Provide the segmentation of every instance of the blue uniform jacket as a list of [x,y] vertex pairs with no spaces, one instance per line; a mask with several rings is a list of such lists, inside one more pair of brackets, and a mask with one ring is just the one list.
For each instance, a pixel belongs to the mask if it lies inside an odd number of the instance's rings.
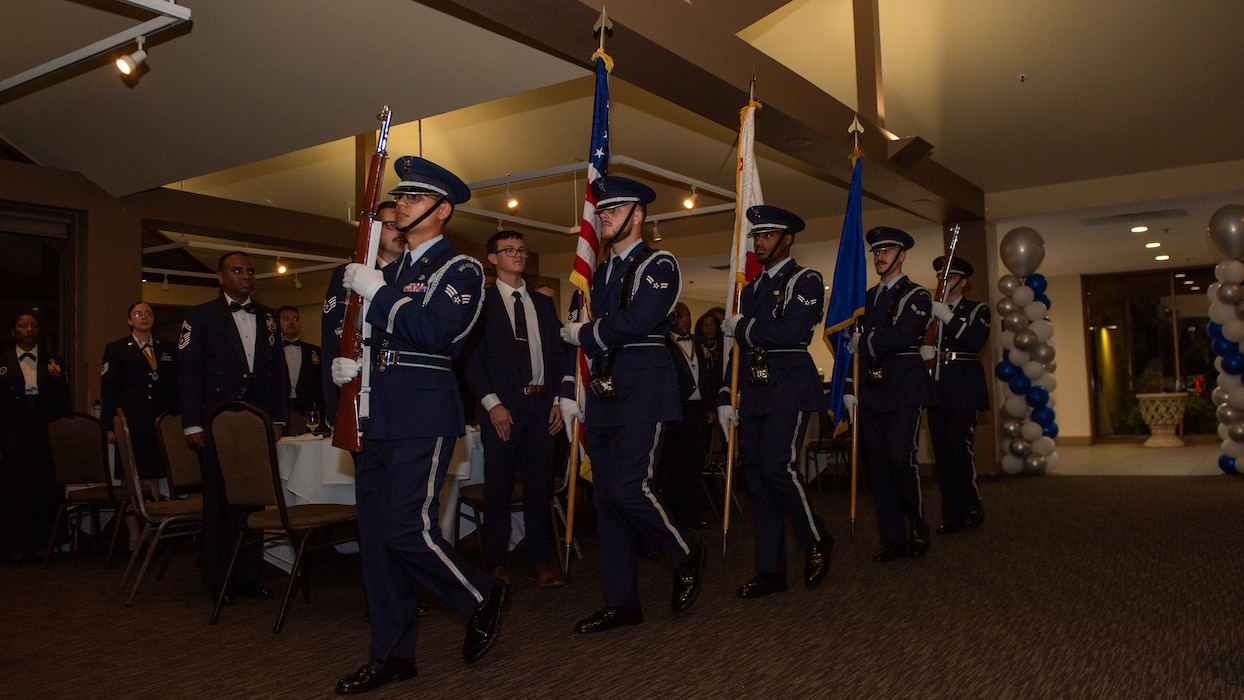
[[[486,290],[480,321],[470,335],[465,349],[467,382],[475,399],[475,421],[482,424],[489,421],[488,413],[477,400],[494,393],[505,407],[513,407],[519,402],[524,384],[523,373],[530,363],[530,354],[527,346],[515,339],[514,332],[506,306],[514,304],[512,299],[503,299],[497,287],[493,286]],[[565,364],[565,347],[560,335],[560,326],[553,300],[542,294],[530,294],[538,322],[543,361],[544,381],[548,391],[548,408],[553,404],[552,387],[560,382]]]
[[462,435],[466,424],[457,381],[451,368],[480,312],[484,288],[483,265],[469,256],[461,255],[443,238],[397,275],[400,262],[384,267],[385,285],[378,290],[371,303],[366,320],[372,327],[371,347],[374,360],[384,351],[400,351],[400,362],[419,366],[392,365],[383,369],[374,366],[371,374],[370,415],[365,438],[392,439]]
[[[681,403],[676,375],[665,342],[669,327],[669,316],[681,292],[681,277],[676,259],[668,252],[655,250],[640,263],[641,253],[651,248],[643,241],[629,253],[621,270],[606,284],[606,264],[598,265],[593,277],[591,300],[592,322],[581,327],[579,338],[582,348],[594,365],[604,361],[603,351],[615,352],[612,369],[617,389],[617,398],[599,399],[589,389],[586,393],[585,423],[592,428],[681,420]],[[573,397],[574,353],[569,353],[561,396]],[[638,265],[631,289],[623,291],[622,284],[633,265]],[[621,311],[620,304],[624,292],[631,296],[627,308]]]
[[250,401],[266,412],[275,423],[284,423],[287,417],[288,373],[275,311],[256,303],[254,318],[256,323],[253,373],[248,367],[243,346],[225,297],[222,292],[217,299],[188,309],[181,329],[178,357],[181,413],[184,426],[208,428],[213,415],[228,402],[238,399]]
[[[991,323],[991,313],[987,304],[962,298],[953,310],[953,318],[941,328],[941,365],[939,379],[936,384],[940,409],[967,409],[981,411],[991,409],[984,367],[976,356],[988,341]],[[954,357],[950,353],[970,355],[967,357]]]
[[[742,316],[735,329],[735,340],[740,349],[739,416],[763,415],[784,411],[817,411],[826,409],[821,378],[807,349],[817,324],[824,318],[824,282],[821,273],[811,267],[795,270],[796,262],[792,260],[780,270],[776,279],[766,279],[764,275],[757,276],[740,294],[740,312]],[[770,367],[770,381],[766,384],[751,384],[748,380],[748,369],[756,350],[766,349]],[[730,385],[725,381],[717,402],[721,405],[729,404]],[[732,369],[728,360],[725,377],[731,377]],[[779,302],[784,305],[779,315]]]
[[152,370],[139,344],[132,335],[112,342],[105,346],[102,363],[100,384],[102,409],[100,418],[107,430],[112,430],[116,408],[121,408],[125,413],[132,433],[138,435],[155,435],[155,419],[165,411],[178,410],[178,364],[176,360],[176,349],[171,342],[152,337],[153,350],[157,361],[156,370]]
[[[858,349],[861,385],[853,388],[860,398],[859,409],[863,414],[887,412],[903,406],[936,406],[936,396],[932,381],[919,352],[931,315],[931,295],[927,289],[917,284],[901,285],[902,277],[877,299],[879,284],[869,289],[866,295],[865,312],[859,323],[862,334]],[[874,357],[880,360],[886,380],[880,384],[868,383],[864,375]],[[895,307],[894,321],[891,326],[889,314],[891,306]]]

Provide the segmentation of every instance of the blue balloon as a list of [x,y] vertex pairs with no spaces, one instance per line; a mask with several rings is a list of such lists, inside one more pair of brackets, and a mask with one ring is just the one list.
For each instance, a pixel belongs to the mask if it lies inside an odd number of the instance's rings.
[[1239,344],[1220,337],[1212,341],[1212,350],[1216,356],[1223,357],[1231,353],[1239,351]]
[[1042,295],[1046,290],[1048,286],[1048,281],[1041,273],[1035,273],[1028,276],[1024,281],[1024,285],[1032,289],[1036,295]]
[[1055,425],[1055,411],[1047,405],[1043,405],[1034,409],[1031,413],[1032,420],[1042,426],[1044,435],[1046,431],[1051,425]]
[[1040,293],[1035,296],[1034,301],[1040,302],[1046,306],[1047,310],[1053,306],[1048,296],[1042,293]]
[[1228,456],[1224,454],[1219,456],[1218,465],[1222,471],[1228,474],[1237,474],[1239,473],[1236,467],[1236,459],[1228,457]]
[[1007,383],[1013,377],[1021,373],[1022,369],[1007,361],[1002,361],[997,364],[995,371],[995,376],[1000,380]]
[[1224,372],[1233,375],[1239,375],[1244,372],[1244,355],[1237,350],[1222,357],[1222,367]]
[[1008,380],[1008,386],[1013,393],[1019,395],[1026,394],[1032,386],[1031,380],[1026,375],[1019,373]]
[[1050,425],[1043,427],[1043,435],[1052,439],[1057,437],[1059,433],[1059,425],[1055,422],[1051,422]]
[[1026,393],[1025,401],[1031,407],[1036,408],[1045,407],[1049,399],[1049,394],[1048,390],[1040,386],[1031,386]]
[[1222,325],[1212,321],[1209,321],[1206,328],[1207,333],[1211,339],[1219,339],[1223,337],[1222,332]]

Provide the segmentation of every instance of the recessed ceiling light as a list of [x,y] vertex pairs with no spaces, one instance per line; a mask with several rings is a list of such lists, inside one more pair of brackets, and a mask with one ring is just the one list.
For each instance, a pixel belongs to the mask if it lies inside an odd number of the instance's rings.
[[1131,228],[1131,233],[1143,233],[1149,230],[1147,226],[1135,226]]
[[1145,244],[1145,247],[1151,249],[1161,247],[1161,242],[1149,242]]
[[1177,278],[1182,278],[1186,277],[1186,274],[1181,272],[1177,272],[1179,273],[1174,273],[1174,277]]
[[1191,291],[1198,291],[1202,290],[1200,286],[1193,286],[1188,288]]
[[1191,285],[1195,284],[1194,280],[1190,279],[1185,279],[1184,278],[1183,283],[1187,285]]
[[1153,258],[1157,261],[1166,261],[1170,259],[1169,255],[1162,254],[1164,255],[1158,255]]

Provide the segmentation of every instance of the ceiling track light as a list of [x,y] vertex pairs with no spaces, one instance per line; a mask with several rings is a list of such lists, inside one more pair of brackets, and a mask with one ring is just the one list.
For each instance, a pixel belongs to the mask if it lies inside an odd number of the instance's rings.
[[298,273],[296,271],[294,274],[294,283],[295,289],[301,290],[304,286],[299,277]]
[[169,290],[169,278],[167,274],[163,275],[163,280],[161,284],[161,288],[164,292]]
[[659,222],[654,220],[653,225],[653,242],[659,242],[663,240],[661,235],[659,231]]
[[144,49],[145,37],[141,35],[137,37],[137,49],[134,53],[120,57],[116,61],[117,68],[123,75],[128,76],[133,75],[137,68],[147,60],[147,54]]
[[684,208],[689,210],[695,208],[697,199],[696,187],[692,184],[691,189],[691,194],[683,200],[683,204]]
[[285,274],[288,269],[286,265],[282,262],[280,257],[278,256],[276,263],[276,272],[279,274]]
[[[505,192],[505,203],[507,208],[512,210],[517,208],[519,203],[516,197],[513,196],[511,192],[509,183],[507,181]],[[510,176],[507,172],[507,178]]]

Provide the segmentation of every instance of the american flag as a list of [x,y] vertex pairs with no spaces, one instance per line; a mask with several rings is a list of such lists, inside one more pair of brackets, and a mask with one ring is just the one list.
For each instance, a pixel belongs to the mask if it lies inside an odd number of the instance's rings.
[[[737,313],[737,292],[761,272],[761,266],[756,259],[752,241],[749,235],[751,226],[746,215],[747,209],[764,203],[754,151],[754,111],[762,105],[753,98],[741,112],[741,121],[736,178],[736,215],[735,236],[731,251],[730,274],[725,307],[731,315]],[[730,354],[733,338],[726,337],[723,345],[726,355]]]

